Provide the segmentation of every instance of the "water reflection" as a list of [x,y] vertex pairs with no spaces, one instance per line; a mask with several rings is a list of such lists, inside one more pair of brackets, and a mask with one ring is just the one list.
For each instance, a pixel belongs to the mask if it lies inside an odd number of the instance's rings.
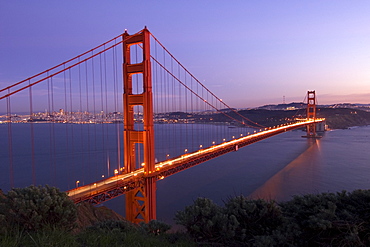
[[255,199],[259,198],[266,199],[271,199],[279,201],[290,199],[292,195],[318,192],[319,188],[317,182],[321,173],[320,171],[322,159],[322,155],[320,147],[320,139],[307,139],[307,149],[296,158],[289,163],[281,170],[273,176],[261,186],[252,193],[251,192],[250,197]]

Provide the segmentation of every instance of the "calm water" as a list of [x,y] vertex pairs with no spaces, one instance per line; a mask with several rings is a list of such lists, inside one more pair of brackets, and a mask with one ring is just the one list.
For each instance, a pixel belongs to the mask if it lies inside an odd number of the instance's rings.
[[158,218],[168,221],[172,219],[175,212],[184,208],[184,205],[188,205],[199,196],[210,198],[220,204],[230,196],[242,194],[254,198],[260,198],[282,200],[289,200],[292,195],[309,193],[326,192],[332,192],[344,190],[351,191],[357,189],[370,189],[370,126],[341,130],[337,130],[326,132],[323,138],[316,140],[301,138],[302,131],[292,131],[251,145],[232,153],[228,154],[167,178],[158,183]]
[[[370,189],[370,126],[325,132],[324,138],[314,140],[302,138],[303,131],[291,131],[251,145],[166,178],[157,182],[157,210],[158,218],[171,224],[175,212],[182,209],[198,197],[208,197],[220,204],[230,196],[241,194],[255,198],[261,198],[281,200],[288,200],[293,195],[298,194],[360,189]],[[123,158],[116,153],[118,143],[114,133],[123,131],[115,125],[93,126],[83,125],[74,127],[73,133],[62,124],[54,126],[55,132],[49,130],[48,134],[44,134],[47,124],[35,124],[34,135],[40,137],[39,144],[35,144],[35,149],[40,152],[41,156],[34,157],[37,171],[35,176],[38,183],[47,183],[51,180],[59,187],[64,190],[73,187],[76,180],[80,179],[83,172],[86,182],[108,172],[108,167],[104,164],[112,164]],[[14,163],[18,161],[23,165],[14,165],[14,180],[17,187],[29,185],[32,171],[30,161],[32,157],[28,143],[16,142],[17,138],[24,139],[30,135],[29,124],[12,124]],[[0,144],[0,163],[1,167],[0,182],[0,188],[7,190],[9,186],[8,148],[6,139],[7,125],[3,124],[0,128],[4,140]],[[180,136],[182,145],[189,147],[187,135],[192,132],[205,132],[213,130],[220,126],[208,126],[174,125],[172,130]],[[124,197],[119,197],[104,204],[124,215]],[[53,149],[53,142],[49,141],[49,135],[55,135],[56,142],[66,142],[66,147],[62,149]],[[88,132],[111,133],[110,138],[86,137]],[[199,140],[192,143],[211,142],[207,138],[198,136]],[[171,151],[161,149],[157,154],[162,156]],[[165,139],[157,143],[158,149],[161,144],[172,140]],[[70,136],[70,138],[59,138],[59,135]],[[111,175],[113,167],[109,167]],[[173,145],[180,145],[174,141]],[[72,155],[66,155],[72,151]]]

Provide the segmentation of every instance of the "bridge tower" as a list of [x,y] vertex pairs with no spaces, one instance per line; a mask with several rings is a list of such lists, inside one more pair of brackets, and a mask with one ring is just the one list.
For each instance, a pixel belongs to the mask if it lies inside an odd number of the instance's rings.
[[[153,113],[152,81],[151,74],[150,51],[150,32],[145,28],[139,33],[130,36],[126,31],[123,35],[123,74],[124,92],[123,97],[124,107],[124,167],[126,173],[131,173],[138,169],[136,158],[138,154],[138,144],[143,144],[144,168],[144,178],[140,187],[131,191],[126,194],[126,219],[132,222],[137,223],[144,221],[148,222],[153,219],[156,219],[156,181],[155,177],[150,177],[149,174],[155,171],[154,136]],[[136,130],[134,119],[134,106],[142,106],[143,114],[143,130]],[[135,63],[131,63],[131,51],[130,47],[134,45],[140,45],[142,48],[142,62]],[[137,77],[142,79],[143,91],[139,94],[133,94],[132,76],[135,74],[143,75]]]
[[[307,94],[307,119],[311,119],[315,120],[316,118],[316,96],[315,91],[308,91]],[[316,132],[316,124],[309,124],[311,125],[307,125],[307,136],[305,137],[311,138],[315,138],[317,137]]]

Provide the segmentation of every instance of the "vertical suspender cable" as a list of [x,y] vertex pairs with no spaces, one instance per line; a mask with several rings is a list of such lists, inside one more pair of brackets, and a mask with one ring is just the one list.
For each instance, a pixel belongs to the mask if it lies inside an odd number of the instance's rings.
[[[97,122],[96,103],[95,84],[95,70],[94,57],[92,57],[91,60],[92,72],[91,70],[92,76],[92,91],[93,111],[93,121],[94,142],[94,146],[93,150],[94,156],[94,167],[93,165],[94,173],[94,180],[96,176],[97,177],[98,174],[97,173],[99,162],[98,162],[97,143]],[[92,50],[92,54],[93,56],[93,52]]]
[[92,170],[91,163],[91,152],[90,133],[90,112],[89,103],[90,99],[89,94],[89,87],[88,68],[88,63],[89,62],[85,61],[85,73],[86,99],[86,115],[88,116],[87,126],[87,150],[88,148],[87,155],[87,163],[88,167],[87,168],[88,172],[88,177],[86,182],[90,181],[91,177],[91,168]]
[[[29,121],[30,125],[31,149],[31,155],[32,173],[32,184],[35,185],[36,185],[36,181],[35,164],[35,154],[34,137],[34,133],[33,114],[33,108],[32,101],[33,103],[32,96],[32,87],[29,87],[29,111],[30,109],[29,117],[30,115]],[[29,79],[29,83],[30,85],[30,81]]]
[[[10,187],[13,188],[14,188],[14,179],[13,160],[13,146],[12,142],[13,142],[12,130],[12,126],[11,107],[11,103],[10,96],[6,98],[7,110],[8,136],[8,143],[9,161],[9,169],[10,173],[9,175],[10,183]],[[10,93],[10,89],[8,89],[8,93]]]
[[[104,75],[105,101],[105,118],[107,121],[108,107],[108,94],[107,75],[107,65],[106,52],[104,52],[104,58],[103,56],[104,64]],[[110,175],[110,164],[109,162],[110,158],[109,147],[107,150],[107,172],[108,178]],[[109,142],[109,136],[108,138],[109,132],[109,127],[108,123],[106,124],[105,125],[105,138],[107,141],[108,144]],[[104,48],[105,50],[105,45]]]
[[[64,95],[64,111],[59,114],[63,114],[63,120],[66,121],[64,125],[65,125],[65,129],[66,147],[66,154],[67,160],[71,160],[71,152],[69,149],[69,130],[68,111],[67,88],[66,75],[66,71],[64,71],[63,74]],[[73,170],[73,167],[68,167],[69,172],[70,171]],[[68,188],[69,190],[69,186],[68,184]],[[69,70],[68,70],[69,72],[71,71]],[[64,67],[65,69],[65,64]]]
[[[79,112],[78,116],[81,122],[80,125],[80,146],[82,162],[82,171],[86,171],[85,162],[84,146],[85,140],[84,142],[83,127],[84,127],[82,123],[83,119],[83,114],[82,95],[82,79],[81,64],[79,64],[78,67],[78,74],[79,92]],[[82,184],[84,184],[85,177],[84,175],[86,174],[80,174],[83,176],[82,179]]]
[[74,126],[73,122],[74,122],[72,113],[73,115],[74,110],[72,106],[73,106],[72,91],[72,81],[71,70],[69,70],[69,87],[70,111],[68,117],[69,121],[68,125],[71,127],[71,155],[72,159],[71,160],[71,167],[69,168],[71,172],[73,180],[74,179],[76,179],[76,170],[75,172],[76,166],[75,155],[74,142],[75,138],[74,137]]

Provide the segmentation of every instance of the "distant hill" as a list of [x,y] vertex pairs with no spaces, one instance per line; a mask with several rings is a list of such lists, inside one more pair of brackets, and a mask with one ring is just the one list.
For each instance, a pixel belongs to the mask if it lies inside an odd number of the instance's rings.
[[[252,122],[268,127],[273,126],[292,121],[296,118],[306,118],[306,105],[301,106],[299,102],[290,104],[276,105],[275,107],[269,106],[264,106],[271,109],[256,108],[258,109],[241,110],[237,113],[235,112],[230,112],[227,114],[233,118],[233,120],[222,113],[217,113],[204,115],[200,114],[194,117],[195,122],[227,122],[235,126],[241,125],[240,122],[243,122],[247,124],[256,126]],[[344,108],[331,106],[325,107],[321,106],[317,108],[317,117],[321,117],[326,118],[328,127],[331,129],[341,129],[353,126],[357,126],[370,125],[370,111],[366,111],[359,108]],[[292,110],[278,110],[280,108],[286,108],[286,106],[291,107]],[[242,118],[241,115],[253,121],[249,122]],[[275,108],[276,110],[270,110]]]
[[285,104],[279,104],[275,105],[271,104],[272,105],[266,105],[255,108],[256,109],[274,110],[290,110],[301,109],[306,107],[306,104],[301,102],[291,102],[293,103]]
[[370,125],[370,111],[365,111],[358,108],[319,108],[317,112],[318,117],[325,117],[328,127],[332,129],[339,129],[348,128],[354,126],[359,126]]
[[[301,109],[306,108],[306,104],[302,102],[291,102],[293,103],[285,104],[276,104],[266,105],[255,108],[256,109],[276,110],[290,110]],[[338,103],[340,104],[324,105],[319,105],[316,107],[321,108],[343,108],[358,109],[366,111],[370,111],[370,104],[362,104],[342,103]]]

